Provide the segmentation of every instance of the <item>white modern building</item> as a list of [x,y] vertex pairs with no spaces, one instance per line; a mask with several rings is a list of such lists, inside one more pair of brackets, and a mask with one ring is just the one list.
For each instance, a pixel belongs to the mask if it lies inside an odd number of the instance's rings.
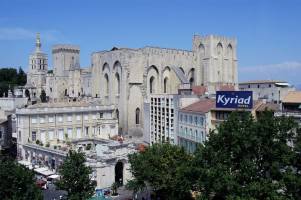
[[193,153],[195,150],[198,144],[202,144],[206,141],[209,134],[210,127],[211,123],[211,114],[210,110],[215,106],[215,101],[212,99],[203,99],[179,110],[178,118],[178,122],[177,143],[178,145],[183,147],[188,152]]
[[244,91],[252,91],[253,93],[253,100],[257,100],[264,99],[269,102],[277,103],[281,103],[281,102],[286,95],[291,91],[295,91],[295,88],[291,86],[288,82],[284,81],[274,80],[254,80],[256,81],[251,81],[239,83],[239,90]]

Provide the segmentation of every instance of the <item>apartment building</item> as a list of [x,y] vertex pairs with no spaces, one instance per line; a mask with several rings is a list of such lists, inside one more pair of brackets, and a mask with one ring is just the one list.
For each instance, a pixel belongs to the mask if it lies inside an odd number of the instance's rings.
[[[72,142],[83,139],[108,139],[118,134],[118,121],[114,114],[114,106],[100,106],[98,102],[66,102],[46,103],[31,105],[26,108],[16,109],[17,125],[17,146],[19,159],[24,159],[36,163],[38,154],[45,159],[42,161],[49,161],[44,157],[54,157],[58,155],[62,161],[65,155],[66,154],[56,154],[56,150],[66,149]],[[51,168],[56,168],[56,165],[52,164]]]
[[199,101],[190,105],[179,110],[178,126],[177,139],[177,144],[182,147],[188,152],[193,153],[195,150],[198,144],[203,144],[207,139],[209,133],[210,121],[211,116],[210,115],[210,109],[215,106],[215,101],[212,99],[203,99]]
[[295,88],[285,81],[275,80],[254,80],[256,81],[251,81],[239,83],[239,90],[244,91],[252,91],[253,93],[253,100],[261,100],[265,99],[268,102],[280,103],[285,96],[291,91],[295,91]]

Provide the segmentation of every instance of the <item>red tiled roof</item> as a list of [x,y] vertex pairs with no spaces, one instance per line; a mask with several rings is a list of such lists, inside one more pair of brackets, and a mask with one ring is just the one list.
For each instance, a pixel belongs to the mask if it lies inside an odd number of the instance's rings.
[[204,86],[192,86],[192,92],[196,95],[204,95],[207,90],[208,89]]
[[186,112],[202,113],[206,113],[210,111],[211,109],[215,107],[215,100],[213,99],[204,99],[202,100],[201,100],[188,106],[181,109],[181,111]]
[[236,88],[232,85],[220,85],[219,87],[219,91],[234,91],[235,89]]

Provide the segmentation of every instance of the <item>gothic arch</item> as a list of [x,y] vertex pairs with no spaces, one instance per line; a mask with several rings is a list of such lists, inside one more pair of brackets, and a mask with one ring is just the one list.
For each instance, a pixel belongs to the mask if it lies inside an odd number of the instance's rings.
[[170,91],[169,87],[170,87],[169,81],[168,77],[165,77],[164,80],[164,86],[163,90],[164,88],[164,93],[169,93]]
[[169,66],[167,66],[163,69],[162,74],[162,79],[161,79],[163,82],[163,92],[165,93],[169,93],[170,91],[170,76],[171,70]]
[[102,66],[102,70],[104,73],[107,69],[108,72],[110,72],[110,68],[108,63],[104,63],[103,68]]
[[151,71],[153,68],[159,75],[159,70],[158,69],[155,65],[150,65],[152,66],[148,67],[147,72],[148,74],[150,70]]
[[141,119],[140,114],[141,116],[140,112],[140,108],[138,106],[135,111],[135,124],[138,125],[140,124],[140,117]]
[[205,54],[205,47],[201,42],[199,46],[200,54],[202,56],[206,55]]
[[121,65],[119,61],[118,60],[114,62],[113,69],[114,70],[118,67],[122,68],[121,67]]
[[151,76],[149,80],[149,93],[151,94],[155,92],[155,77],[153,76]]
[[120,76],[118,72],[116,72],[115,75],[114,90],[115,94],[118,95],[120,94]]
[[178,68],[183,72],[184,76],[185,74],[185,72],[183,68],[181,67]]
[[104,78],[104,90],[106,91],[104,91],[106,96],[109,95],[109,77],[107,73],[105,73]]
[[222,55],[223,53],[223,44],[222,46],[221,42],[219,42],[216,47],[217,56],[218,55]]
[[195,68],[191,68],[188,73],[188,79],[190,83],[191,86],[195,85]]
[[233,58],[233,49],[231,44],[228,44],[227,49],[227,54],[230,60],[231,59]]
[[147,81],[146,79],[147,87],[147,92],[148,94],[155,93],[159,92],[158,87],[159,89],[159,80],[160,74],[159,76],[159,71],[156,66],[153,65],[149,67],[147,71]]

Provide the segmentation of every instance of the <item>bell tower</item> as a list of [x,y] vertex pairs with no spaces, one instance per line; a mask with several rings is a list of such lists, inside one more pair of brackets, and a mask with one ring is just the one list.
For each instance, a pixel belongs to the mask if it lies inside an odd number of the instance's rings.
[[30,85],[36,89],[36,93],[33,95],[38,98],[40,95],[42,90],[45,90],[46,84],[46,77],[48,70],[48,61],[47,54],[43,53],[41,49],[42,44],[41,43],[40,34],[38,33],[37,32],[35,46],[35,50],[29,57],[28,73],[27,78],[27,84],[25,85]]

